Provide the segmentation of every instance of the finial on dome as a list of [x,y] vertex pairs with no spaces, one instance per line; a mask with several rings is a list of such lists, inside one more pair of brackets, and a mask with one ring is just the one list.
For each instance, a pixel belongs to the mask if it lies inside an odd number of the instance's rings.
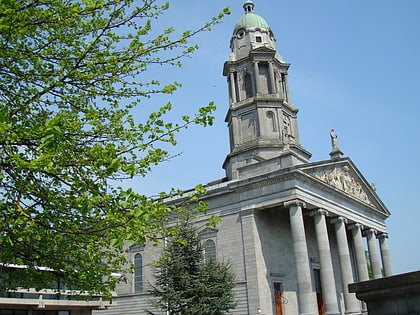
[[254,3],[250,0],[249,0],[245,1],[245,2],[243,6],[244,9],[246,14],[249,13],[253,12],[254,7]]

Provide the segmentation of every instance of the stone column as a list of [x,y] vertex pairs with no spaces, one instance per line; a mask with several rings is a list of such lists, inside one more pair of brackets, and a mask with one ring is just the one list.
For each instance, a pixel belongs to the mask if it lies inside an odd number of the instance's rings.
[[378,252],[376,237],[376,231],[373,229],[369,229],[364,233],[366,233],[368,244],[369,255],[372,268],[373,276],[374,279],[382,278],[381,264],[380,263]]
[[338,248],[340,267],[343,289],[343,293],[345,308],[345,314],[360,314],[360,304],[356,298],[355,293],[349,293],[348,286],[349,284],[354,282],[353,273],[351,265],[350,253],[349,250],[346,229],[346,225],[347,221],[343,217],[339,217],[332,220],[331,222],[334,223]]
[[287,74],[283,74],[283,79],[282,77],[285,87],[285,93],[284,98],[285,96],[285,101],[288,102],[290,101],[290,94],[288,82]]
[[339,312],[337,298],[337,294],[334,277],[334,273],[332,263],[330,247],[326,221],[327,210],[320,209],[311,213],[314,217],[316,236],[319,254],[320,264],[320,269],[322,290],[322,294],[325,305],[325,314],[337,315]]
[[291,231],[293,244],[293,248],[296,268],[297,286],[298,291],[297,294],[300,315],[314,315],[318,314],[316,296],[312,288],[311,273],[308,256],[305,231],[302,210],[305,205],[302,201],[298,200],[284,202],[284,207],[289,209]]
[[229,76],[230,78],[230,82],[231,98],[232,102],[234,103],[238,101],[236,98],[236,89],[235,80],[235,76],[233,72],[230,72]]
[[269,67],[270,82],[271,90],[271,94],[276,94],[277,91],[276,90],[275,78],[273,66],[273,62],[270,62],[268,63]]
[[255,79],[255,83],[256,91],[255,95],[258,95],[260,92],[259,75],[259,71],[258,62],[254,61],[254,70],[255,76],[254,74]]
[[380,233],[378,236],[380,245],[380,249],[382,260],[385,277],[391,276],[392,274],[392,269],[390,255],[387,239],[388,239],[388,234],[386,233]]
[[351,225],[353,242],[355,250],[357,269],[358,273],[359,281],[365,281],[369,280],[365,251],[365,249],[363,245],[361,227],[362,229],[362,225],[358,223]]

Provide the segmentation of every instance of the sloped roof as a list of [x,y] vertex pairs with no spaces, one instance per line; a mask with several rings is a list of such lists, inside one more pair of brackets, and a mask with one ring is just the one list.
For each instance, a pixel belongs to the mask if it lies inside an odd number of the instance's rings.
[[312,163],[307,164],[300,168],[304,172],[323,184],[343,194],[369,206],[384,215],[389,217],[390,213],[377,194],[376,189],[373,185],[369,184],[362,174],[351,160],[350,158],[344,158],[337,161],[333,161],[329,160]]

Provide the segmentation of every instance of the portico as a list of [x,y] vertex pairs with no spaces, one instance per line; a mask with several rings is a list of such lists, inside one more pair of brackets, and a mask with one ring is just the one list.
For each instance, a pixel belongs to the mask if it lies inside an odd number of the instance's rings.
[[[351,219],[351,214],[347,217],[343,216],[344,209],[338,214],[324,208],[312,209],[310,203],[302,198],[285,201],[283,206],[288,212],[296,272],[297,289],[296,293],[298,314],[313,315],[319,314],[319,300],[314,289],[316,286],[313,274],[314,270],[311,261],[315,260],[319,262],[320,277],[322,292],[323,314],[366,314],[365,305],[358,301],[354,293],[348,292],[348,285],[360,280],[375,277],[373,265],[377,264],[376,278],[380,278],[385,271],[391,264],[386,240],[387,233],[369,227],[365,222],[356,222]],[[317,256],[309,252],[307,240],[312,243],[313,232],[308,223],[312,222],[315,232]],[[261,208],[255,207],[253,211],[259,211],[259,216],[264,216],[264,211],[271,206],[266,200]],[[339,261],[339,264],[333,264],[334,259]],[[377,252],[384,253],[379,257]],[[369,277],[369,267],[372,271]],[[378,228],[376,223],[371,224]],[[333,239],[333,245],[329,239]],[[335,284],[340,282],[339,287]],[[330,249],[334,246],[334,251]]]
[[[348,284],[374,277],[381,277],[391,270],[391,265],[385,222],[389,213],[376,194],[375,190],[369,185],[349,158],[303,164],[284,170],[280,169],[226,184],[226,189],[236,194],[242,211],[253,208],[254,243],[258,245],[261,261],[259,266],[247,268],[248,272],[256,270],[255,277],[260,288],[265,281],[267,286],[273,286],[273,282],[281,282],[287,304],[283,306],[283,314],[292,314],[292,300],[296,302],[295,308],[296,314],[366,314],[365,305],[356,299],[355,294],[348,291]],[[260,300],[250,308],[259,307],[267,314],[279,314],[266,311],[276,298],[267,294],[260,294]],[[287,249],[287,243],[290,249],[293,265],[293,270],[279,261]],[[283,244],[276,254],[270,252],[273,243]],[[335,181],[328,180],[334,173]],[[280,228],[279,232],[266,232]],[[294,280],[297,286],[290,285]]]

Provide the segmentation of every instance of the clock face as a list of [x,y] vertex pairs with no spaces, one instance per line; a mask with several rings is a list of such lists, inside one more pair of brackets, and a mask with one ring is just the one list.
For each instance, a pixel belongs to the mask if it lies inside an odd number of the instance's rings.
[[245,34],[245,30],[241,29],[242,30],[237,31],[236,36],[239,40],[240,39],[244,38]]

